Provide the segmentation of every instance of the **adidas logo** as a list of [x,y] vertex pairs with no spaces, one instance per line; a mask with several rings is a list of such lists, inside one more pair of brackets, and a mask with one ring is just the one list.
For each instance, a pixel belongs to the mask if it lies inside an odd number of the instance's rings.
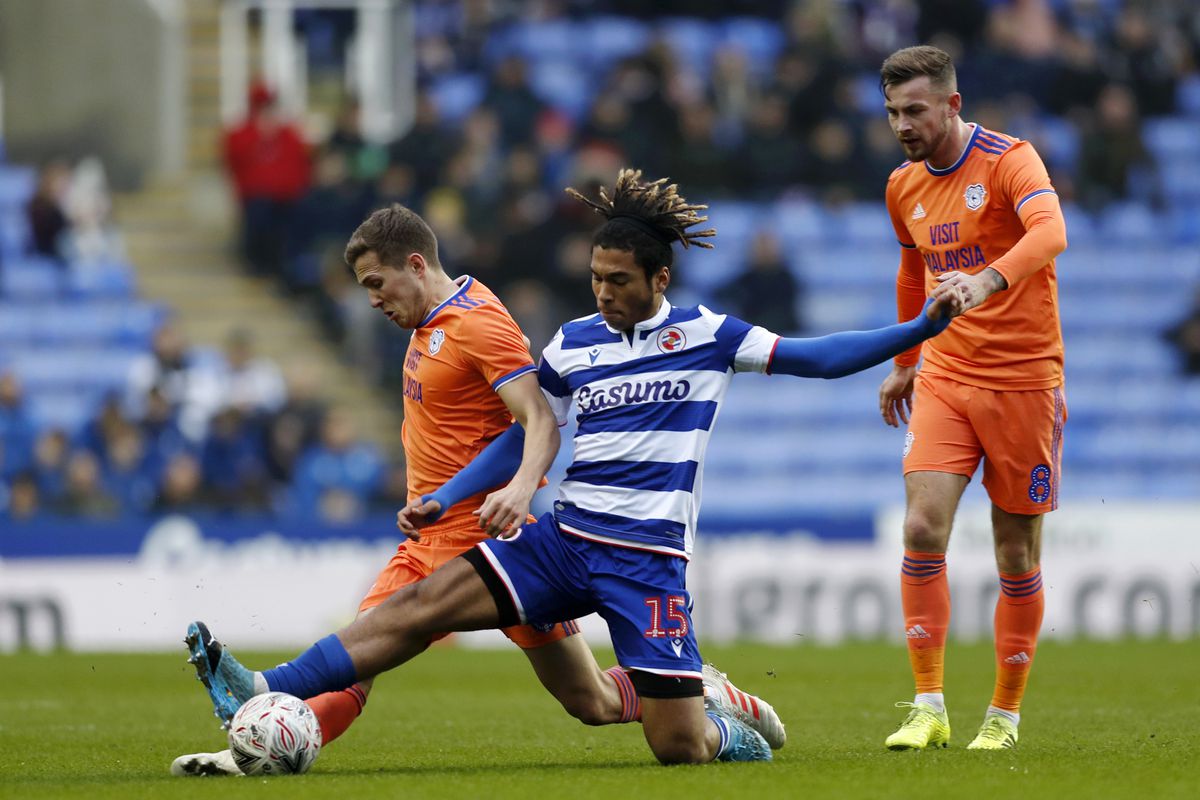
[[1030,663],[1031,661],[1030,657],[1023,651],[1011,656],[1004,659],[1005,663],[1016,665],[1021,665]]
[[922,219],[926,217],[926,212],[920,202],[918,202],[912,214],[912,219],[916,220],[918,219]]
[[908,628],[906,632],[906,637],[910,639],[924,639],[931,638],[931,635],[920,625],[915,625]]

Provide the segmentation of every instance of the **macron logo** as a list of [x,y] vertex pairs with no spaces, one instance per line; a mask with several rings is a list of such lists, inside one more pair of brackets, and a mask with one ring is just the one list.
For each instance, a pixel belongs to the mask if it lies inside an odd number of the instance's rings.
[[594,365],[600,353],[599,348],[593,348],[589,353],[590,363]]
[[926,218],[926,212],[919,201],[912,214],[912,219],[916,220]]
[[683,645],[683,641],[677,638],[670,641],[671,646],[674,651],[677,658],[681,657]]
[[1030,658],[1023,650],[1015,655],[1005,658],[1004,662],[1008,664],[1019,665],[1029,664],[1032,660]]
[[921,625],[915,625],[907,629],[906,636],[909,639],[927,639],[932,637]]

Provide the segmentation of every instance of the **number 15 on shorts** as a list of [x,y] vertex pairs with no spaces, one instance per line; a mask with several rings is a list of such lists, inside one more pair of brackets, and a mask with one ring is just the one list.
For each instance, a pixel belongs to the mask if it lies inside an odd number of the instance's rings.
[[[685,639],[689,632],[689,621],[687,611],[687,598],[683,596],[670,595],[663,597],[649,597],[644,600],[645,605],[649,608],[650,622],[649,628],[643,632],[647,638]],[[664,627],[664,613],[666,623],[668,627]]]

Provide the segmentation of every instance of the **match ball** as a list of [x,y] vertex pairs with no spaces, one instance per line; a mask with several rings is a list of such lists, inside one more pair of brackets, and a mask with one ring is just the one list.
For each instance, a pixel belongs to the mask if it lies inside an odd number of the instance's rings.
[[322,736],[319,723],[312,709],[297,697],[281,692],[272,692],[253,697],[240,708],[229,723],[228,740],[232,756],[240,770],[247,775],[268,775],[301,774],[307,772],[318,756],[322,743]]

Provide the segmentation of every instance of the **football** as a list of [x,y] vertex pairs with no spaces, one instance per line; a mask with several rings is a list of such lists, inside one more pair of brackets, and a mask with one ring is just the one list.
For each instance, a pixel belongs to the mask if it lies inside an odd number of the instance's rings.
[[319,723],[311,708],[297,697],[281,692],[272,692],[253,697],[240,708],[229,724],[228,741],[232,755],[238,767],[247,775],[267,775],[300,774],[307,772],[318,756],[322,743],[322,736]]

